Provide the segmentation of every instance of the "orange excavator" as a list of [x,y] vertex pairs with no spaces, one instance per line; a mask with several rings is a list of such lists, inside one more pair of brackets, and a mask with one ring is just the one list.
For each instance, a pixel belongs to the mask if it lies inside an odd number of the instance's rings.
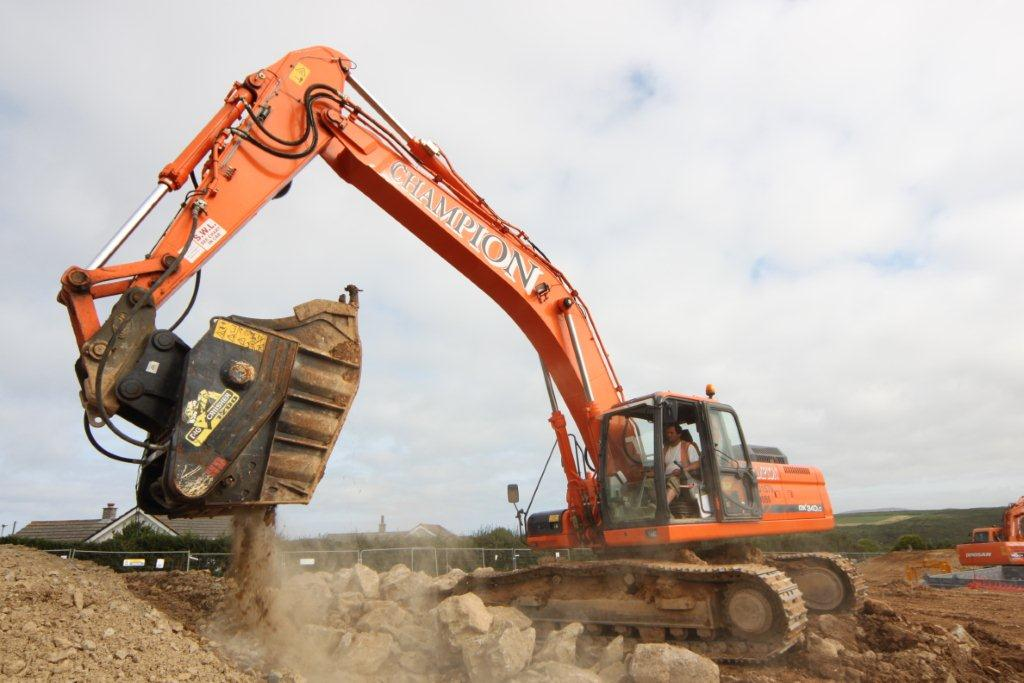
[[989,527],[973,529],[970,543],[957,545],[958,560],[962,566],[986,566],[995,565],[1024,567],[1024,496],[1006,507],[1003,517],[1002,527]]
[[[583,621],[594,630],[634,634],[647,640],[676,640],[718,659],[761,660],[786,650],[800,638],[808,610],[850,610],[862,596],[864,586],[849,563],[834,554],[774,554],[761,563],[711,564],[679,561],[685,551],[702,542],[829,530],[835,524],[822,473],[813,467],[791,464],[777,449],[749,446],[735,410],[715,400],[710,384],[703,396],[661,391],[626,400],[588,307],[568,279],[523,230],[502,219],[458,173],[437,143],[412,136],[356,79],[351,59],[334,49],[315,47],[293,52],[231,86],[222,106],[178,157],[160,172],[157,186],[87,267],[70,267],[62,276],[59,300],[68,309],[81,356],[76,364],[89,439],[108,456],[140,465],[137,497],[143,510],[174,516],[212,516],[254,506],[309,502],[358,389],[362,353],[356,323],[359,289],[350,285],[338,301],[314,300],[296,307],[292,316],[265,321],[236,316],[217,317],[194,347],[156,324],[156,309],[204,266],[267,202],[285,195],[295,175],[317,156],[489,296],[512,318],[538,352],[551,408],[550,420],[567,484],[566,508],[528,516],[526,541],[534,548],[592,547],[601,559],[586,563],[560,563],[466,579],[455,591],[473,590],[492,603],[514,604],[541,622]],[[164,196],[187,185],[179,211],[143,259],[112,265],[110,258]],[[106,450],[91,433],[103,426],[143,451],[136,459]],[[102,297],[119,297],[102,323],[94,302]],[[146,438],[132,437],[114,422],[115,415],[144,430]],[[579,433],[571,436],[558,394]]]

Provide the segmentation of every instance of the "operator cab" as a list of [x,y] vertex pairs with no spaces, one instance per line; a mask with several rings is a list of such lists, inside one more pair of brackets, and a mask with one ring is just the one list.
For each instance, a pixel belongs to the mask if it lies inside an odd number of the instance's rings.
[[602,419],[600,465],[602,516],[608,529],[644,526],[759,519],[762,513],[757,481],[751,462],[751,456],[735,413],[729,406],[699,398],[656,394],[626,403],[606,413]]
[[973,530],[972,535],[971,543],[985,543],[1003,541],[1002,536],[1001,529],[994,527],[988,528],[981,528]]

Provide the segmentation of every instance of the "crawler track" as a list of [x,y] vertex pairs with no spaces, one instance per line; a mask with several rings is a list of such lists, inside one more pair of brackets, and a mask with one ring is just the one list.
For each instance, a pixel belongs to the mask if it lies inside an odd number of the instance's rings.
[[[859,608],[866,596],[867,585],[851,561],[837,554],[810,552],[806,553],[778,553],[766,554],[766,560],[768,564],[786,573],[801,589],[808,609],[813,612],[830,612],[851,611]],[[834,593],[840,591],[841,595]]]
[[578,563],[558,563],[509,572],[466,577],[451,591],[455,594],[473,591],[488,604],[516,606],[539,624],[557,625],[580,621],[592,632],[625,633],[646,641],[679,642],[692,650],[719,661],[763,661],[786,651],[799,639],[807,621],[806,610],[798,587],[786,574],[772,567],[752,564],[705,566],[670,562],[626,559]]

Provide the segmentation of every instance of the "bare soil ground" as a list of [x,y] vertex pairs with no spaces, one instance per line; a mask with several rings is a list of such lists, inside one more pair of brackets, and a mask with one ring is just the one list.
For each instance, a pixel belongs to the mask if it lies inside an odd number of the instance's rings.
[[[909,583],[906,576],[908,566],[920,568],[927,563],[947,562],[954,571],[960,568],[953,550],[893,552],[859,563],[858,569],[868,582],[870,599],[857,615],[811,616],[806,646],[792,650],[770,664],[754,667],[722,666],[723,680],[767,682],[772,681],[797,682],[831,680],[873,681],[1024,681],[1024,594],[970,589],[935,589]],[[821,644],[829,638],[842,646],[837,656],[832,656],[832,643]]]
[[[33,550],[0,546],[0,680],[21,679],[84,681],[120,679],[162,681],[209,680],[322,680],[321,669],[302,671],[306,661],[245,655],[251,643],[224,638],[222,602],[235,599],[233,582],[202,571],[121,574],[84,562],[70,562]],[[858,614],[811,616],[805,643],[765,665],[720,665],[722,681],[956,681],[1024,681],[1024,594],[962,589],[940,590],[908,585],[905,567],[943,559],[955,567],[955,557],[949,550],[924,553],[892,553],[858,565],[869,584],[870,598]],[[557,657],[540,634],[525,664],[512,662],[516,643],[499,645],[493,629],[518,621],[523,615],[496,615],[490,635],[485,632],[475,640],[493,650],[477,650],[477,660],[464,654],[452,668],[436,662],[436,635],[420,629],[433,611],[418,603],[414,588],[438,581],[404,569],[380,575],[380,598],[361,600],[351,591],[358,577],[324,573],[304,574],[286,579],[280,590],[301,589],[304,614],[318,616],[293,629],[312,645],[330,641],[333,648],[318,655],[329,659],[335,672],[338,656],[365,673],[337,680],[476,680],[487,667],[520,667],[516,680],[581,680],[630,681],[633,641],[620,641],[618,659],[611,665],[600,663],[608,640],[562,633],[562,662],[540,656]],[[390,641],[393,660],[367,661],[356,642],[375,647]],[[291,611],[284,619],[299,620],[299,605],[290,598]],[[518,637],[534,631],[521,622],[510,633]],[[431,642],[416,654],[417,639]]]

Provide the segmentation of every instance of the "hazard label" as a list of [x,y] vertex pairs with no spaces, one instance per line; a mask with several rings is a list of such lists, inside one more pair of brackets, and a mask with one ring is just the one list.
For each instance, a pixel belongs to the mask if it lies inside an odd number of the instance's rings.
[[216,322],[213,333],[214,337],[261,353],[265,348],[267,340],[267,335],[261,332],[235,324],[226,320],[221,319]]
[[298,85],[302,85],[310,74],[310,69],[300,62],[298,62],[293,68],[289,76],[289,79]]

